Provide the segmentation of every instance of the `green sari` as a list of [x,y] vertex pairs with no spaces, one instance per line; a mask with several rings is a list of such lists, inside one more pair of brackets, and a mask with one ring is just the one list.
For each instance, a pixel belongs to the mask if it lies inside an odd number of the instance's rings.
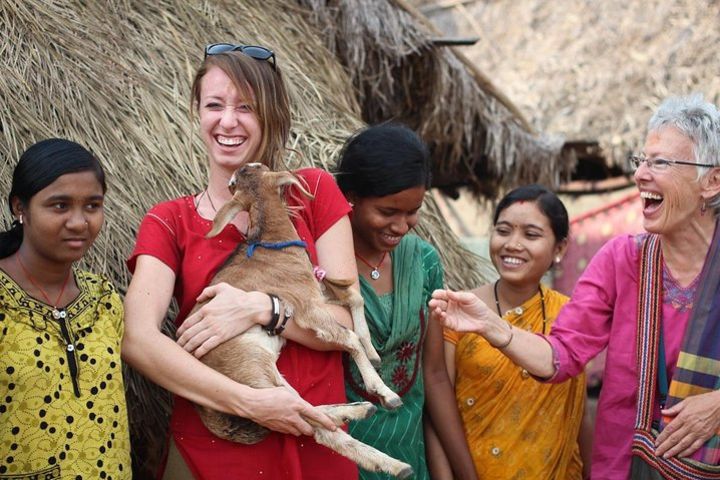
[[[368,419],[350,423],[350,432],[352,436],[412,466],[415,480],[429,479],[426,463],[423,430],[424,386],[421,365],[423,344],[429,319],[427,304],[433,291],[443,286],[443,271],[437,251],[426,242],[413,235],[406,235],[391,255],[393,271],[393,292],[378,296],[369,282],[361,277],[361,292],[365,302],[365,314],[373,343],[383,362],[378,372],[385,383],[402,397],[403,406],[394,411],[387,410],[380,405],[377,398],[367,393],[355,365],[345,357],[346,380],[346,391],[349,402],[370,400],[379,407],[377,413]],[[360,478],[364,480],[391,479],[389,475],[361,470]]]

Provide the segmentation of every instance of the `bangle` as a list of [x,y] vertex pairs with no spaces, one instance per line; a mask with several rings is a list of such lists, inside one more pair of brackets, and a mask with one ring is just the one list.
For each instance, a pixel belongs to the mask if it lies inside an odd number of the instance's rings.
[[499,350],[502,350],[509,346],[509,345],[512,341],[514,336],[513,328],[512,324],[508,323],[510,334],[510,336],[506,342],[501,345],[493,345],[492,343],[488,342],[490,345]]
[[263,328],[267,333],[269,335],[276,335],[275,331],[280,315],[280,302],[278,297],[272,294],[267,294],[270,298],[272,307],[271,318],[267,325],[263,326]]
[[291,305],[285,302],[282,302],[284,308],[283,315],[283,319],[281,323],[276,327],[274,331],[274,335],[279,335],[285,330],[287,322],[294,315],[294,311]]

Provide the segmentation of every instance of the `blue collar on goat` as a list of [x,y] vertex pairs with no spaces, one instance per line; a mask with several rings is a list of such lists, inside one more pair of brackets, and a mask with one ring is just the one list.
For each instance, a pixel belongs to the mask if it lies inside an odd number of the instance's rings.
[[293,241],[277,242],[252,242],[248,243],[247,252],[247,257],[251,258],[254,252],[257,247],[261,247],[274,250],[278,250],[289,247],[294,246],[305,248],[307,248],[307,244],[303,241],[299,240],[291,240]]

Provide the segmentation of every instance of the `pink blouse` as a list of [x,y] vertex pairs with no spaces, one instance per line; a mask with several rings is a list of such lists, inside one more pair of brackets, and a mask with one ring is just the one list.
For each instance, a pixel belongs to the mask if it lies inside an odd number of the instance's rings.
[[[629,479],[632,437],[635,421],[638,378],[636,359],[636,334],[640,245],[644,234],[634,236],[627,235],[614,238],[602,247],[594,257],[575,287],[570,302],[563,308],[548,337],[555,354],[557,373],[551,382],[560,382],[582,372],[587,362],[607,347],[608,351],[595,426],[592,459],[592,480]],[[664,266],[663,271],[663,320],[668,378],[672,376],[692,307],[697,279],[685,288],[680,287]],[[656,416],[659,417],[659,405],[656,405]]]

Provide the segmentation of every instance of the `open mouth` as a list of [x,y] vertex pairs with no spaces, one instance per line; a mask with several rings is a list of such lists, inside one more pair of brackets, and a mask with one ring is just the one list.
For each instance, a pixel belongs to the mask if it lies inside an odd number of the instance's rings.
[[513,267],[521,265],[525,263],[525,260],[522,259],[517,257],[509,256],[501,256],[502,263],[507,266]]
[[227,147],[236,147],[244,144],[248,137],[238,136],[232,136],[216,135],[215,138],[217,142],[222,146]]
[[381,237],[384,242],[389,245],[395,245],[399,244],[402,239],[403,236],[391,235],[385,234],[381,234]]
[[643,204],[643,212],[646,214],[650,214],[656,211],[660,208],[662,203],[664,199],[662,195],[654,192],[642,191],[640,194]]

